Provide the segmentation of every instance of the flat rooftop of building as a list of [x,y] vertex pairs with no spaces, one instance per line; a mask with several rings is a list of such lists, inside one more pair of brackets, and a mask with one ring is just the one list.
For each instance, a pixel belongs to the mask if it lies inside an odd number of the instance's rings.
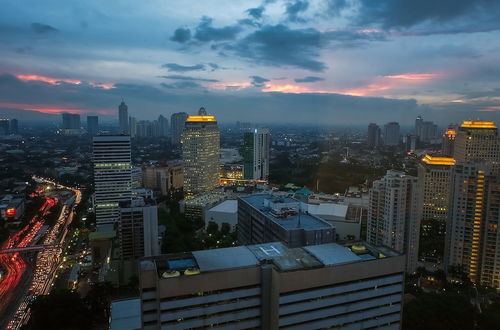
[[141,317],[140,298],[134,298],[132,299],[128,299],[113,301],[111,303],[111,311],[110,330],[132,330],[141,329]]
[[236,213],[237,211],[237,200],[226,200],[210,209],[209,211],[213,212],[230,213]]
[[400,256],[397,252],[385,247],[380,248],[372,246],[364,242],[360,242],[344,246],[334,243],[295,248],[289,248],[280,242],[272,242],[260,244],[208,250],[196,251],[186,253],[162,255],[143,259],[140,264],[143,270],[149,270],[156,269],[160,278],[167,271],[179,272],[178,276],[182,276],[186,270],[198,269],[202,273],[240,268],[255,267],[263,263],[272,263],[278,270],[283,272],[296,270],[327,267],[341,264],[366,261],[389,257]]
[[288,230],[299,229],[311,230],[328,229],[333,228],[332,225],[316,216],[302,211],[295,215],[285,218],[280,218],[276,217],[270,212],[272,208],[265,206],[265,199],[280,200],[284,203],[301,203],[297,200],[290,197],[274,196],[268,193],[262,194],[255,194],[241,197],[239,198],[266,215],[270,219],[284,228]]

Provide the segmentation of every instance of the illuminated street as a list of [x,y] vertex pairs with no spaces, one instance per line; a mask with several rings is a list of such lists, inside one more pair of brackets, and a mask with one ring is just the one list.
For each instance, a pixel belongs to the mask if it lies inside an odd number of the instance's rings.
[[[36,178],[41,183],[55,185],[57,189],[71,190],[75,195],[68,199],[63,205],[56,221],[47,231],[43,232],[44,223],[52,207],[58,203],[58,199],[51,197],[45,197],[45,201],[37,213],[26,226],[10,237],[3,245],[0,251],[0,265],[4,270],[4,274],[0,281],[0,312],[2,319],[0,326],[9,329],[17,329],[29,319],[28,305],[36,296],[49,293],[62,252],[61,246],[65,239],[68,231],[68,226],[73,219],[74,209],[81,200],[81,194],[79,190],[61,186],[47,180]],[[32,260],[28,255],[24,255],[23,251],[10,253],[2,253],[2,251],[10,249],[26,248],[43,246]],[[24,272],[28,266],[33,268],[31,277]]]

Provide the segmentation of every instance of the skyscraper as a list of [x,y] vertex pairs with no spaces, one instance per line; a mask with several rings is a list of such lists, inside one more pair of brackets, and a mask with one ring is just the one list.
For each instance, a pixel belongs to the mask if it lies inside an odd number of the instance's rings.
[[457,132],[454,145],[453,157],[457,162],[482,161],[499,161],[499,142],[497,128],[493,121],[464,121],[459,127]]
[[18,120],[16,119],[11,119],[10,122],[10,133],[13,134],[18,134]]
[[213,115],[208,115],[203,107],[199,109],[199,115],[189,116],[185,122],[185,126],[182,138],[182,154],[184,174],[184,194],[188,198],[198,193],[209,191],[219,186],[220,173],[219,162],[220,134],[216,119]]
[[80,115],[78,114],[64,113],[62,113],[63,129],[68,129],[73,130],[80,129],[81,127]]
[[99,116],[87,116],[87,131],[89,135],[95,135],[99,132],[98,117]]
[[381,132],[380,128],[377,124],[373,123],[370,123],[368,127],[367,140],[367,146],[370,148],[374,148],[381,145]]
[[128,119],[129,121],[128,111],[128,107],[124,102],[123,99],[118,108],[119,110],[119,128],[120,134],[130,134],[129,130],[129,126]]
[[168,135],[169,123],[167,118],[166,118],[162,115],[160,115],[157,120],[158,124],[158,136],[162,137],[166,137]]
[[188,117],[188,114],[184,112],[179,112],[181,113],[175,113],[171,115],[171,140],[173,145],[179,145],[181,142],[182,133],[184,129],[185,125],[185,122]]
[[[451,181],[452,171],[455,164],[455,159],[448,157],[437,157],[429,155],[425,155],[422,159],[418,167],[418,206],[417,208],[419,221],[421,222],[423,232],[422,233],[423,236],[429,235],[432,228],[439,228],[439,234],[444,235],[446,227],[446,221],[448,214],[449,203],[451,191]],[[433,221],[437,222],[437,226],[431,226]]]
[[415,135],[418,137],[420,137],[421,133],[421,128],[423,121],[423,119],[421,115],[420,115],[416,117],[415,124]]
[[9,123],[9,119],[1,118],[0,119],[0,135],[8,135],[10,132]]
[[136,136],[137,134],[137,121],[135,117],[129,117],[129,134],[132,138]]
[[417,116],[416,120],[415,121],[415,134],[419,139],[420,141],[425,142],[430,142],[436,138],[437,136],[437,125],[430,121],[424,121],[422,117],[423,116]]
[[445,246],[445,265],[447,270],[454,266],[460,267],[468,276],[473,283],[480,283],[484,285],[500,288],[500,234],[498,230],[500,215],[500,177],[492,173],[490,165],[486,163],[468,163],[457,164],[453,175],[452,184],[453,193],[447,227]]
[[244,161],[244,179],[251,180],[267,180],[269,175],[269,165],[270,143],[270,136],[269,129],[265,128],[258,128],[244,134],[244,149],[243,153]]
[[387,246],[399,252],[407,255],[406,266],[406,271],[412,273],[416,270],[418,255],[420,224],[417,214],[417,178],[407,175],[403,172],[389,170],[385,176],[379,180],[374,181],[373,186],[370,190],[369,197],[369,204],[367,230],[367,241],[371,244],[378,246]]
[[395,146],[399,145],[400,139],[400,128],[399,123],[395,122],[389,122],[391,123],[387,123],[384,127],[384,144],[390,146]]
[[130,136],[123,135],[117,136],[94,136],[93,141],[94,184],[95,188],[94,202],[95,208],[97,225],[100,227],[116,223],[120,218],[119,202],[126,202],[130,201],[132,197],[131,178],[131,151]]
[[454,152],[454,147],[456,135],[455,127],[452,125],[448,127],[448,129],[443,133],[442,144],[442,154],[446,156],[453,156]]

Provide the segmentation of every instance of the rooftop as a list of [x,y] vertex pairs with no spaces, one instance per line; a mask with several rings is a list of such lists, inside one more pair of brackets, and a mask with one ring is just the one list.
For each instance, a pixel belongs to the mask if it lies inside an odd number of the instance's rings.
[[210,209],[209,211],[217,212],[230,213],[236,213],[237,211],[237,200],[226,200]]
[[185,120],[188,122],[216,122],[215,116],[203,115],[191,115]]
[[[310,230],[327,229],[332,227],[329,223],[311,214],[303,212],[300,208],[300,202],[294,198],[288,197],[278,197],[268,193],[256,194],[240,197],[241,200],[247,203],[262,213],[268,218],[279,225],[288,230],[299,229]],[[297,212],[289,212],[286,217],[277,217],[275,213],[272,212],[271,204],[278,204],[288,205],[297,204]]]
[[110,330],[124,330],[141,329],[140,298],[132,298],[134,299],[129,299],[114,301],[111,302],[111,315]]
[[422,163],[423,162],[429,165],[441,165],[452,166],[456,164],[456,162],[454,158],[450,157],[437,157],[426,154],[422,159]]
[[388,248],[371,246],[363,241],[345,246],[333,243],[296,248],[287,248],[281,241],[261,244],[208,250],[196,251],[189,253],[162,255],[143,259],[140,264],[143,270],[157,269],[158,277],[167,278],[209,272],[240,268],[255,267],[263,263],[271,263],[281,272],[315,268],[328,267],[347,263],[360,262],[390,257],[399,256],[398,253]]
[[463,121],[463,122],[460,126],[460,127],[467,128],[487,128],[491,129],[492,128],[497,128],[494,122],[492,121]]

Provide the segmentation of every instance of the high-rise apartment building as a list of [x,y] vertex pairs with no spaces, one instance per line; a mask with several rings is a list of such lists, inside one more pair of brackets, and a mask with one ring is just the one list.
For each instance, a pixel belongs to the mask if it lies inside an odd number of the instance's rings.
[[267,180],[269,175],[270,145],[270,133],[268,128],[257,128],[252,131],[244,133],[244,149],[243,153],[244,163],[244,179],[249,180]]
[[367,241],[371,244],[378,246],[386,246],[407,255],[406,266],[406,271],[412,273],[416,270],[418,255],[420,224],[417,213],[417,178],[412,176],[407,175],[403,172],[393,170],[389,170],[385,176],[379,180],[374,181],[373,186],[370,190],[367,229]]
[[179,112],[181,113],[175,113],[171,115],[171,140],[173,145],[180,145],[181,141],[182,133],[184,129],[185,125],[185,122],[188,117],[188,114],[184,112]]
[[158,255],[160,251],[158,236],[158,210],[157,205],[149,204],[142,199],[139,199],[120,203],[120,220],[118,224],[118,236],[120,244],[121,257],[124,259],[133,259]]
[[0,135],[7,135],[10,133],[9,120],[10,119],[0,118]]
[[119,116],[119,133],[122,134],[130,134],[129,128],[129,124],[128,107],[124,102],[123,99],[118,108]]
[[437,125],[430,121],[424,121],[422,117],[423,116],[417,116],[416,120],[415,121],[415,134],[419,139],[422,142],[432,142],[437,136],[437,129],[438,131]]
[[129,120],[129,134],[132,138],[137,136],[137,121],[135,117],[131,117],[130,115]]
[[377,124],[373,123],[370,123],[368,127],[367,140],[367,144],[369,148],[374,148],[380,146],[382,141],[381,138],[381,132],[380,128]]
[[459,127],[457,131],[454,146],[453,157],[458,162],[483,161],[490,161],[497,162],[499,159],[499,139],[496,125],[491,121],[464,121]]
[[389,122],[391,123],[387,123],[384,127],[384,144],[390,146],[395,146],[399,145],[400,141],[400,127],[399,123],[395,122]]
[[[439,228],[439,234],[444,235],[446,227],[451,190],[451,178],[453,169],[456,161],[450,157],[441,157],[425,155],[422,159],[418,167],[418,205],[417,210],[423,236],[431,234],[429,231],[433,228]],[[439,226],[432,226],[432,221],[436,221]]]
[[406,152],[413,152],[417,149],[418,145],[418,137],[415,135],[411,134],[407,134],[405,138],[405,148]]
[[443,133],[442,142],[442,154],[450,157],[454,155],[454,147],[456,135],[456,131],[454,127],[455,126],[451,126]]
[[185,126],[182,138],[182,153],[184,176],[184,193],[187,198],[191,197],[196,194],[210,191],[219,186],[220,173],[219,162],[220,134],[216,119],[213,115],[207,115],[205,108],[200,108],[198,115],[190,116],[185,120]]
[[160,115],[157,120],[158,126],[158,133],[157,131],[158,136],[162,137],[166,137],[168,135],[169,125],[168,119],[166,118],[162,115]]
[[97,225],[102,227],[115,224],[120,218],[119,202],[129,202],[132,197],[131,160],[131,149],[130,136],[124,135],[118,135],[116,136],[94,136],[93,141],[94,184],[95,188],[94,201]]
[[99,132],[98,117],[99,116],[87,116],[87,133],[90,135],[95,135]]
[[500,215],[500,177],[491,170],[491,164],[485,163],[474,163],[468,162],[456,165],[452,183],[453,194],[451,199],[445,246],[445,265],[448,270],[454,266],[460,267],[468,276],[473,283],[500,288],[500,235],[498,230]]
[[141,260],[139,279],[142,329],[264,329],[369,329],[373,328],[400,329],[402,305],[404,270],[404,257],[392,250],[384,247],[378,248],[362,243],[344,246],[333,243],[299,248],[288,248],[280,242],[208,250],[179,254],[170,254]]
[[276,196],[268,193],[264,193],[245,196],[238,198],[238,239],[241,244],[253,244],[280,241],[289,247],[297,247],[335,242],[335,227],[330,224],[326,221],[305,211],[301,210],[301,202],[293,198]]
[[79,114],[63,113],[62,114],[62,128],[65,129],[72,130],[76,130],[81,128],[81,123],[80,116]]

